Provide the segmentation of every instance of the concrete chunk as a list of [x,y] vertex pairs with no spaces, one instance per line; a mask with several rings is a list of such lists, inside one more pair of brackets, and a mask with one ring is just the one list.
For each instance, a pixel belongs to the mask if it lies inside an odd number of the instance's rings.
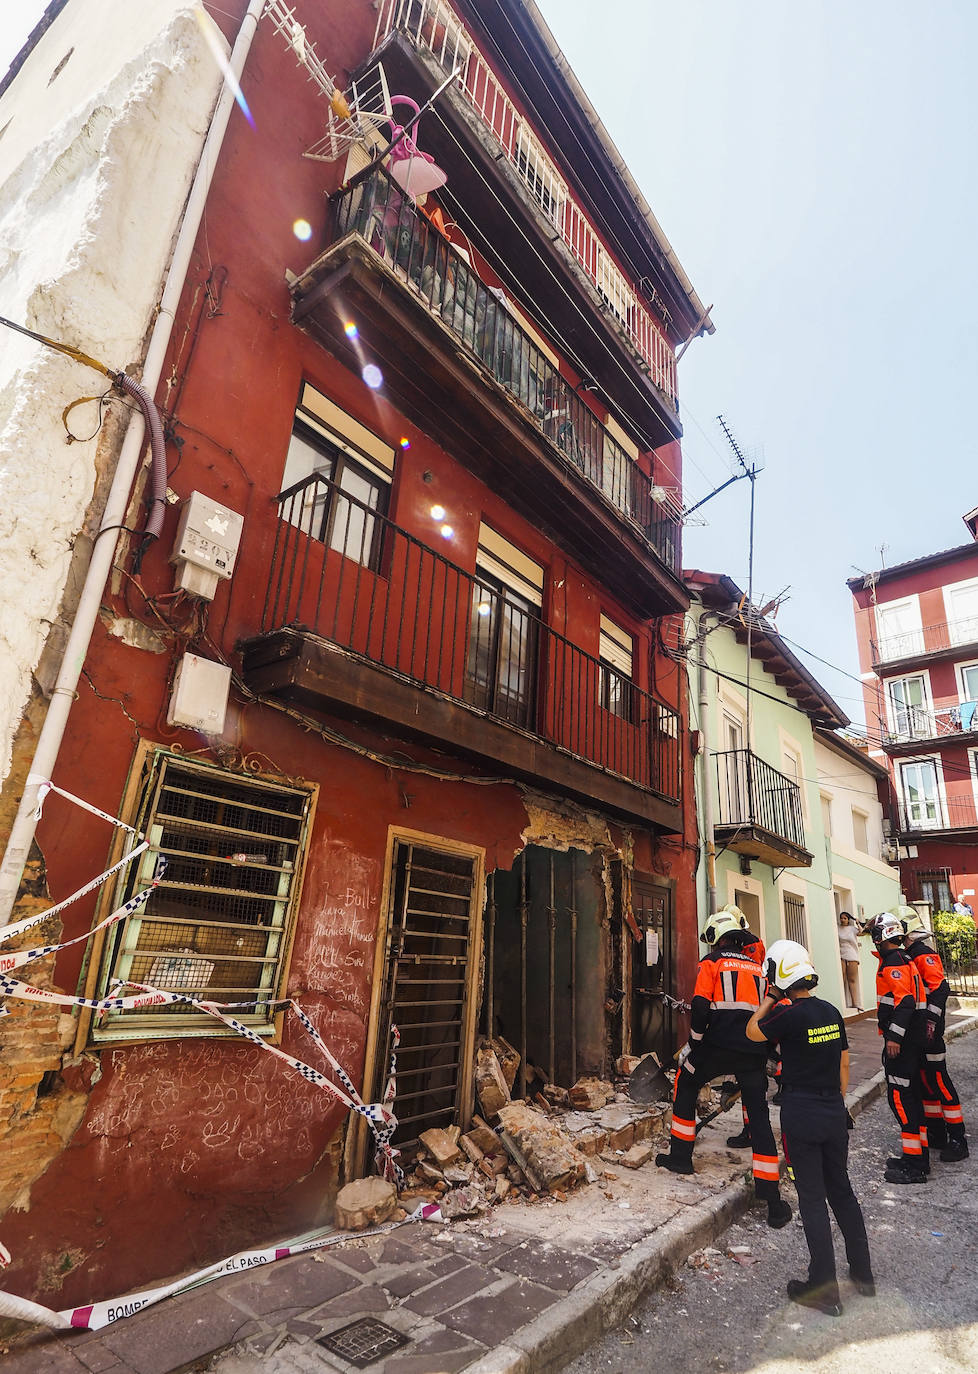
[[640,1168],[651,1159],[654,1147],[646,1143],[634,1145],[626,1151],[620,1162],[625,1166],[632,1169]]
[[581,1077],[570,1090],[570,1097],[572,1105],[576,1108],[590,1111],[597,1110],[604,1106],[614,1098],[615,1092],[613,1085],[603,1080],[592,1077]]
[[483,1113],[490,1118],[498,1115],[500,1109],[510,1101],[510,1092],[503,1076],[499,1062],[494,1052],[488,1048],[477,1051],[475,1074],[475,1087]]
[[359,1230],[381,1223],[389,1219],[397,1206],[397,1194],[393,1183],[376,1176],[372,1176],[352,1181],[339,1190],[336,1201],[335,1223],[340,1229]]
[[449,1131],[436,1128],[432,1128],[422,1134],[419,1138],[421,1143],[441,1169],[461,1159],[461,1153],[455,1139]]

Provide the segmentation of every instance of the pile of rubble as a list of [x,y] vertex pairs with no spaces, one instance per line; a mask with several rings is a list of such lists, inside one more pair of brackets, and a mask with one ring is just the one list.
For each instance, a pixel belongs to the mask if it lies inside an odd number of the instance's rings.
[[[506,1199],[534,1201],[546,1196],[563,1202],[569,1189],[614,1177],[604,1165],[639,1168],[653,1158],[653,1137],[659,1132],[669,1108],[668,1101],[649,1105],[633,1101],[626,1091],[629,1074],[643,1061],[629,1056],[616,1061],[616,1082],[584,1076],[569,1090],[545,1082],[532,1100],[511,1098],[521,1057],[507,1042],[498,1039],[478,1046],[474,1084],[482,1115],[474,1115],[472,1128],[463,1134],[457,1126],[425,1131],[398,1199],[385,1189],[381,1211],[364,1212],[360,1193],[349,1198],[353,1208],[343,1207],[347,1188],[340,1191],[337,1222],[355,1230],[393,1215],[398,1204],[409,1212],[421,1202],[436,1202],[447,1219],[476,1216]],[[359,1180],[377,1185],[382,1180]]]

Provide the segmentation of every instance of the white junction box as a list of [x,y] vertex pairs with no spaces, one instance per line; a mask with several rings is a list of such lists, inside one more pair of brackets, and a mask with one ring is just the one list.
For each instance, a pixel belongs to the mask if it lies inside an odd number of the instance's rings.
[[230,687],[231,671],[229,666],[203,658],[188,651],[183,656],[177,669],[167,716],[167,724],[196,729],[210,736],[223,733]]
[[243,526],[243,517],[204,494],[194,490],[183,504],[171,559],[176,566],[176,586],[207,601],[213,599],[219,580],[229,579],[232,575]]

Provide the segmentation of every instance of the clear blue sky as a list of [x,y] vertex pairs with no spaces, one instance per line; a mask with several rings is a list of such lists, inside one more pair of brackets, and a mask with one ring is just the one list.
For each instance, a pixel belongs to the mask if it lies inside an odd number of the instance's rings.
[[[729,476],[730,459],[714,417],[722,411],[744,447],[766,465],[757,490],[756,595],[771,595],[791,584],[777,624],[784,633],[849,671],[858,673],[847,578],[858,567],[891,563],[966,541],[960,515],[978,503],[972,403],[978,350],[972,318],[978,273],[975,54],[978,49],[978,3],[970,0],[658,0],[539,0],[543,13],[631,168],[705,303],[715,302],[716,335],[692,345],[681,365],[688,503]],[[748,490],[742,482],[707,506],[708,526],[687,531],[686,564],[726,572],[746,586]],[[0,67],[17,49],[44,6],[35,0],[0,0]],[[857,682],[814,663],[813,669],[854,720],[862,719]]]
[[[973,317],[978,275],[975,56],[978,46],[978,4],[970,0],[678,0],[537,0],[545,17],[627,162],[705,304],[715,302],[716,335],[692,344],[680,367],[688,503],[730,475],[730,459],[714,417],[722,411],[745,449],[755,449],[766,470],[758,480],[755,593],[771,595],[792,584],[777,623],[782,632],[857,675],[848,575],[863,569],[896,562],[968,540],[960,515],[978,504],[973,408],[978,357]],[[726,572],[746,586],[748,493],[742,482],[704,509],[710,525],[686,531],[686,564]],[[863,720],[858,683],[806,660],[853,720]]]

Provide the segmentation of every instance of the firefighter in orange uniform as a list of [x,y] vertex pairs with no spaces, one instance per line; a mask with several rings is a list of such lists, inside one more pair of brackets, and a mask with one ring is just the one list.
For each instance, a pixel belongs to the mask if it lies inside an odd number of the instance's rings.
[[921,1080],[924,1116],[923,1146],[938,1150],[940,1160],[945,1163],[963,1161],[969,1154],[960,1100],[947,1069],[945,1039],[946,1005],[950,990],[941,959],[932,942],[933,936],[914,907],[900,906],[894,912],[905,930],[904,951],[922,979],[926,996],[926,1017]]
[[901,1156],[888,1159],[884,1177],[889,1182],[899,1184],[922,1183],[928,1181],[929,1159],[921,1135],[924,1119],[920,1082],[924,1033],[924,994],[920,977],[902,948],[904,933],[902,924],[891,913],[881,913],[866,927],[875,944],[879,963],[876,981],[879,1033],[884,1038],[883,1063],[889,1105],[900,1126],[902,1149]]
[[656,1155],[656,1164],[679,1174],[693,1174],[692,1156],[696,1133],[696,1102],[700,1088],[719,1075],[734,1076],[739,1086],[750,1126],[755,1194],[768,1204],[768,1224],[777,1229],[787,1224],[793,1213],[779,1191],[779,1162],[766,1099],[765,1047],[748,1040],[745,1027],[762,1000],[765,982],[764,970],[744,953],[744,945],[755,938],[743,928],[741,916],[723,910],[710,917],[701,938],[711,947],[700,964],[691,1004],[689,1042],[680,1054],[674,1092],[670,1151]]

